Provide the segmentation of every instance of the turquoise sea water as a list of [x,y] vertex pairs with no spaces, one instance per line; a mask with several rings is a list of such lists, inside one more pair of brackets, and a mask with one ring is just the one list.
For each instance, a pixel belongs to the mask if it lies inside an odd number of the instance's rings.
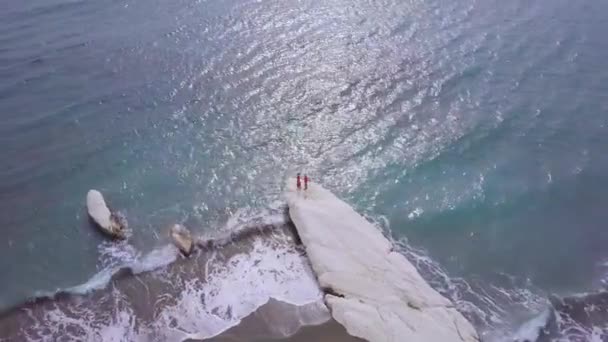
[[598,289],[607,273],[608,205],[608,76],[607,3],[600,1],[366,1],[124,1],[8,0],[0,13],[0,214],[0,307],[7,307],[40,293],[83,283],[97,271],[100,236],[87,225],[83,198],[90,187],[104,191],[112,206],[126,214],[134,233],[131,242],[142,251],[167,243],[163,238],[168,224],[184,221],[198,232],[213,231],[234,215],[259,212],[280,199],[284,178],[303,170],[390,230],[396,239],[408,238],[410,245],[421,249],[451,276],[485,284],[564,294]]

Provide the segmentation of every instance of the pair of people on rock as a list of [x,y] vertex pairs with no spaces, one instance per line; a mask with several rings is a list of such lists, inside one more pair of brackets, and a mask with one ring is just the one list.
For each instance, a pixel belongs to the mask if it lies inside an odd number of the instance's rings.
[[[296,181],[297,189],[300,190],[302,189],[302,185],[301,176],[299,172],[297,175]],[[304,181],[304,190],[307,190],[308,188],[308,184],[310,180],[306,174],[305,174],[303,179]]]

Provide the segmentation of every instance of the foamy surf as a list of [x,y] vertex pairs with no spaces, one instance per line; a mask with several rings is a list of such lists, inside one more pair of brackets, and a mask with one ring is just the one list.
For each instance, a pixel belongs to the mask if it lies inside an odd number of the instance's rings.
[[81,284],[63,289],[59,289],[54,292],[39,292],[31,299],[34,300],[46,297],[51,298],[62,295],[84,295],[94,291],[105,289],[114,278],[118,277],[122,274],[130,274],[135,275],[160,269],[172,263],[177,259],[179,250],[172,245],[166,245],[153,250],[147,253],[142,254],[126,242],[121,242],[117,244],[105,242],[99,246],[101,265],[101,269],[85,282]]
[[304,254],[300,247],[291,227],[283,221],[281,225],[260,227],[244,225],[236,232],[224,235],[189,259],[179,258],[177,250],[171,244],[141,255],[128,244],[104,244],[100,247],[103,269],[84,284],[60,291],[54,295],[41,297],[3,314],[0,320],[0,338],[12,340],[54,340],[60,338],[105,341],[134,341],[200,339],[211,338],[239,324],[242,319],[255,313],[260,307],[270,307],[272,312],[282,312],[276,326],[268,331],[274,337],[290,336],[303,326],[325,323],[330,317],[321,300],[321,293]]
[[[293,249],[281,247],[278,241],[265,241],[255,237],[251,252],[237,254],[226,260],[222,251],[215,251],[211,257],[204,265],[208,275],[205,282],[195,278],[189,280],[184,283],[184,289],[175,300],[175,305],[166,307],[160,314],[157,322],[158,326],[174,326],[176,330],[184,332],[183,338],[192,338],[201,339],[215,336],[229,328],[238,324],[240,320],[253,312],[272,298],[295,305],[304,305],[320,301],[320,292],[303,255]],[[320,311],[321,320],[328,318],[326,312]]]
[[[65,294],[73,294],[84,295],[92,291],[104,289],[114,277],[127,273],[136,275],[142,273],[161,269],[175,262],[179,256],[179,251],[172,243],[160,246],[144,254],[126,241],[104,241],[98,246],[99,260],[98,271],[85,282],[81,284],[52,292],[38,292],[32,299],[43,297],[52,297]],[[280,212],[286,209],[277,202],[266,209],[259,211],[253,211],[249,208],[243,208],[236,211],[223,226],[214,232],[207,233],[194,239],[197,246],[204,249],[219,249],[230,244],[238,243],[242,240],[255,235],[269,233],[277,227],[287,224],[286,216]]]
[[[200,250],[189,259],[180,258],[176,248],[169,244],[144,254],[126,242],[113,243],[105,242],[100,245],[99,272],[83,284],[41,296],[0,316],[0,339],[41,341],[60,339],[103,341],[177,341],[187,339],[229,341],[266,341],[270,339],[294,337],[294,341],[302,341],[300,335],[323,341],[355,341],[331,317],[306,255],[282,205],[276,202],[268,209],[257,212],[247,209],[237,211],[225,226],[206,236],[198,244]],[[606,328],[600,319],[589,325],[567,309],[579,301],[567,299],[568,307],[555,302],[549,310],[554,312],[542,327],[545,316],[535,316],[548,308],[549,302],[542,294],[516,284],[504,288],[468,279],[450,277],[446,271],[423,251],[410,246],[405,239],[393,240],[388,221],[379,216],[375,221],[389,239],[393,249],[406,257],[433,288],[452,301],[457,309],[477,327],[484,341],[551,341],[554,336],[563,340],[589,341],[606,337]],[[321,339],[306,328],[319,325],[334,329],[335,335]],[[579,304],[588,309],[602,303],[602,296],[589,296]],[[341,217],[340,211],[333,211],[332,215]]]

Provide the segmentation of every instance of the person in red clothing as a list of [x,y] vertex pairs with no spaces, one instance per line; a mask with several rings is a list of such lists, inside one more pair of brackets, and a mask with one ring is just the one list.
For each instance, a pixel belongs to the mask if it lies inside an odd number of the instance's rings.
[[301,188],[301,182],[300,173],[297,173],[297,189],[300,190]]
[[307,190],[308,189],[308,185],[309,179],[307,175],[304,175],[304,190]]

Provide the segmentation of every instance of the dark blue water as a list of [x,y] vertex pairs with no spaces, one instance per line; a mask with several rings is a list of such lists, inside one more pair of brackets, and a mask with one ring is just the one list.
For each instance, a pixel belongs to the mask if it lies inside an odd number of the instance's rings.
[[0,308],[12,305],[39,292],[81,284],[97,271],[100,236],[87,225],[83,197],[91,187],[104,191],[112,206],[126,213],[133,231],[132,244],[144,251],[165,243],[166,226],[183,221],[200,232],[213,231],[229,218],[247,212],[257,212],[280,199],[284,177],[302,169],[371,216],[383,219],[394,235],[423,250],[451,276],[497,286],[507,285],[541,293],[570,293],[599,288],[607,272],[608,136],[608,4],[601,1],[377,1],[282,2],[232,1],[7,1],[0,11],[0,207]]

